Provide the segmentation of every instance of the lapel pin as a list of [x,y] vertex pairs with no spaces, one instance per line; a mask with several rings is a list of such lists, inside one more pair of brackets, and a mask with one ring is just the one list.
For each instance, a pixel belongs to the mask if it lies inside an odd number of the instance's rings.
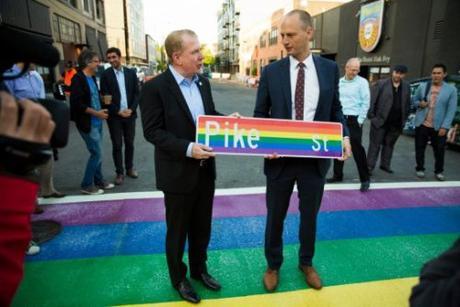
[[202,86],[202,82],[200,81],[198,82],[199,86]]

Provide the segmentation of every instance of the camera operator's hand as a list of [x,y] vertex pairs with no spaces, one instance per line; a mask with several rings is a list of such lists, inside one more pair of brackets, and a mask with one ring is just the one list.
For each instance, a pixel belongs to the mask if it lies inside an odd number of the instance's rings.
[[41,105],[25,99],[18,102],[23,111],[21,122],[18,127],[18,118],[19,108],[13,96],[12,96],[5,92],[0,92],[0,99],[1,103],[0,108],[0,135],[35,143],[49,144],[49,142],[55,127],[55,123],[52,121],[50,113]]

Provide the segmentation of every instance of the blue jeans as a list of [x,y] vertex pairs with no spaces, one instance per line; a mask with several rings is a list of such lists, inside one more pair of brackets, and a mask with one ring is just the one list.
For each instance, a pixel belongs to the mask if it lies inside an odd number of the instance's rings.
[[101,145],[102,143],[102,126],[96,126],[92,125],[90,133],[85,133],[79,130],[79,132],[85,142],[90,155],[87,163],[85,172],[84,177],[81,183],[81,188],[85,189],[97,185],[102,184],[104,180],[103,178],[102,171]]

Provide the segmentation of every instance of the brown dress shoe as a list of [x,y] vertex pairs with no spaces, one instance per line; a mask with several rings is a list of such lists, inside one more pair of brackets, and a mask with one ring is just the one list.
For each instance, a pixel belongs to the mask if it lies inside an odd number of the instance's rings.
[[279,271],[277,270],[273,270],[269,268],[267,268],[263,278],[263,283],[266,290],[266,291],[271,292],[275,291],[278,285],[279,279]]
[[306,283],[312,288],[318,290],[322,288],[322,283],[320,278],[314,267],[310,266],[299,265],[299,269],[302,271],[305,276]]
[[138,174],[136,170],[135,169],[131,169],[127,171],[127,176],[136,179],[134,178],[138,178]]
[[119,185],[123,184],[124,178],[124,176],[120,174],[119,173],[116,177],[115,181],[115,185]]

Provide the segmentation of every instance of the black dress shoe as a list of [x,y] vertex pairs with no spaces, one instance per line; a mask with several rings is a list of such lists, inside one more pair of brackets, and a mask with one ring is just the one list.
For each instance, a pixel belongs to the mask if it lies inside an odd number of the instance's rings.
[[380,165],[380,169],[388,173],[393,174],[394,172],[394,171],[387,167],[381,166]]
[[53,193],[48,195],[44,195],[43,198],[47,199],[48,198],[61,198],[66,196],[67,195],[59,192],[53,192]]
[[327,179],[326,182],[329,183],[335,183],[342,182],[343,180],[343,178],[333,176],[333,177]]
[[186,301],[196,304],[200,302],[202,300],[201,299],[195,291],[192,286],[188,280],[189,279],[185,279],[179,283],[176,288],[180,296],[180,297]]
[[221,288],[221,286],[217,280],[207,273],[203,273],[198,276],[192,276],[193,279],[197,280],[202,282],[204,286],[211,290],[215,291],[219,291]]
[[361,192],[365,192],[369,190],[370,186],[370,181],[363,181],[365,182],[361,182],[360,192],[361,190]]

